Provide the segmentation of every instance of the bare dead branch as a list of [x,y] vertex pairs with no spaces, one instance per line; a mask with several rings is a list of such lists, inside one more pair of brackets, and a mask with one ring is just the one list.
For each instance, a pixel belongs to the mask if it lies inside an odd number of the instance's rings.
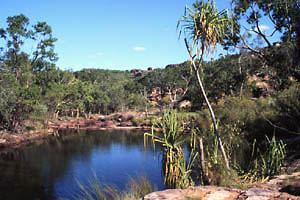
[[283,127],[278,126],[274,124],[263,115],[262,115],[265,120],[272,126],[275,128],[276,128],[290,134],[296,135],[300,135],[300,133],[298,132],[291,131]]

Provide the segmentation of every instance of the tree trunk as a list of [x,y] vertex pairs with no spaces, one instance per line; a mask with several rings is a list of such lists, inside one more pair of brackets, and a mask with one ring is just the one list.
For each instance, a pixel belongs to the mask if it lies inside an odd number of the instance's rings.
[[205,157],[204,153],[203,140],[201,136],[199,140],[200,156],[201,162],[201,166],[203,181],[204,185],[209,185],[208,173],[207,172],[205,162]]
[[79,108],[77,108],[76,113],[77,111],[76,118],[78,119],[80,115],[79,110]]
[[55,119],[58,119],[59,113],[61,111],[58,110],[55,114]]
[[192,60],[192,63],[195,74],[197,78],[198,83],[200,87],[201,92],[204,98],[207,105],[212,119],[215,132],[217,136],[218,141],[221,152],[226,165],[227,169],[230,169],[228,159],[224,149],[223,144],[218,131],[217,121],[216,120],[215,115],[212,108],[210,103],[205,92],[201,79],[199,73],[199,68],[196,67],[194,60]]

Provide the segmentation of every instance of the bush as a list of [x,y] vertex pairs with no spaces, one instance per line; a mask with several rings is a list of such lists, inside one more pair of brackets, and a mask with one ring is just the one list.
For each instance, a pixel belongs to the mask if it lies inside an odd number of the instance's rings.
[[[279,113],[275,122],[277,126],[284,128],[284,129],[280,129],[279,127],[279,130],[285,132],[289,131],[294,132],[299,132],[300,130],[299,122],[300,116],[300,85],[299,83],[295,83],[289,88],[280,93],[277,97],[276,102],[274,109],[276,109]],[[285,129],[288,131],[283,130]]]
[[[224,105],[220,105],[216,106],[216,115],[218,120],[220,120],[220,128],[222,129],[227,126],[235,126],[235,128],[239,129],[240,135],[245,136],[251,141],[255,138],[264,140],[264,134],[271,135],[274,133],[274,128],[270,125],[266,119],[274,119],[278,115],[278,111],[274,110],[275,99],[272,97],[266,97],[268,98],[261,97],[257,99],[248,99],[244,97],[241,98],[237,97],[226,97]],[[229,132],[226,129],[225,132]]]

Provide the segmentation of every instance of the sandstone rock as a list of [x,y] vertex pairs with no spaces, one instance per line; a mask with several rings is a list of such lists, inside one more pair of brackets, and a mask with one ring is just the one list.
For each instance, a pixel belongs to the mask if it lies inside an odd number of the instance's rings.
[[121,127],[125,127],[129,125],[126,125],[129,123],[125,122],[121,122],[120,125]]
[[239,197],[239,193],[231,191],[221,190],[220,191],[216,191],[209,193],[211,194],[206,195],[206,199],[209,200],[228,200],[237,199]]
[[151,193],[145,196],[143,200],[186,200],[190,199],[197,200],[195,199],[208,200],[243,200],[241,199],[248,200],[268,200],[272,199],[281,200],[300,200],[300,198],[289,194],[280,192],[276,190],[266,189],[267,188],[254,187],[244,191],[232,188],[219,187],[215,186],[196,186],[198,187],[193,187],[186,189],[181,189],[167,190],[156,192]]
[[267,189],[261,188],[251,188],[247,190],[245,194],[247,196],[277,196],[281,194],[279,192],[275,192]]
[[227,188],[212,186],[200,186],[198,187],[190,188],[183,190],[178,189],[161,191],[152,193],[149,194],[144,197],[145,200],[176,200],[195,199],[210,200],[229,200],[236,199],[238,198],[240,194],[239,190],[236,190]]
[[165,199],[179,200],[183,199],[186,194],[186,190],[174,189],[172,190],[167,190],[156,192],[151,193],[145,196],[144,199],[145,200],[167,200]]
[[249,196],[251,197],[247,197],[246,200],[269,200],[269,198],[268,197],[258,196]]
[[6,142],[6,140],[4,139],[0,139],[0,144],[2,144]]
[[179,108],[183,109],[183,108],[187,109],[185,108],[191,108],[192,107],[192,103],[189,101],[185,100],[179,103]]
[[267,184],[278,190],[278,191],[288,193],[294,195],[300,195],[300,172],[295,172],[291,174],[283,174],[276,177],[268,182]]
[[106,122],[104,123],[106,128],[114,128],[116,126],[114,121],[110,120],[106,120],[108,121],[104,121]]

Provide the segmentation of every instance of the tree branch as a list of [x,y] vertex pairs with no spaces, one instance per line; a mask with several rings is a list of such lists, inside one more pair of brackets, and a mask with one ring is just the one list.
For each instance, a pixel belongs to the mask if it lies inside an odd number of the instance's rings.
[[270,48],[272,45],[267,38],[265,34],[263,34],[259,26],[258,19],[254,8],[254,4],[252,7],[251,5],[252,12],[254,13],[254,17],[256,26],[257,32],[264,40],[268,45]]
[[273,126],[273,127],[286,132],[287,133],[295,135],[300,135],[300,133],[298,132],[291,131],[283,127],[278,126],[274,124],[263,115],[262,115],[265,120],[272,126]]

